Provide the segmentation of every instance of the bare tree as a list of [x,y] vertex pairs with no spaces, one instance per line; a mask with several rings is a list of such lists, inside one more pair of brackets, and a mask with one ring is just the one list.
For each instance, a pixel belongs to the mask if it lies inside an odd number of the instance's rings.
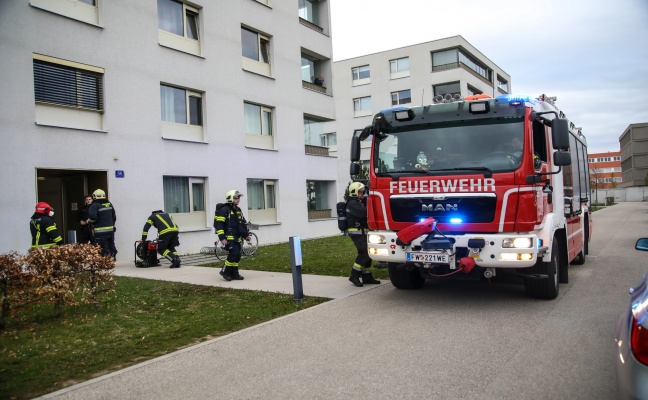
[[590,168],[590,186],[595,189],[596,204],[598,204],[598,190],[601,185],[602,181],[602,179],[603,169],[599,168]]

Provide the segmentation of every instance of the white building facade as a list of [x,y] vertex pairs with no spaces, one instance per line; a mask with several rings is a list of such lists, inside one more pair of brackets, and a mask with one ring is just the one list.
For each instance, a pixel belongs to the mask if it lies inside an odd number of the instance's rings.
[[[333,63],[336,116],[336,123],[326,123],[326,132],[335,132],[337,139],[340,191],[337,197],[342,198],[346,184],[350,183],[349,168],[350,140],[354,131],[371,124],[374,115],[384,109],[399,106],[415,106],[432,104],[435,96],[458,95],[465,97],[471,95],[484,94],[495,97],[501,94],[511,93],[511,77],[461,36],[447,38],[339,61]],[[369,160],[370,142],[365,142],[362,147],[361,160]]]
[[[29,219],[37,202],[46,201],[54,207],[56,224],[67,242],[72,241],[84,195],[101,187],[115,207],[117,218],[116,244],[122,259],[133,258],[133,243],[141,237],[142,228],[151,211],[162,208],[171,214],[180,228],[181,254],[198,252],[204,246],[212,246],[216,238],[212,227],[216,203],[224,202],[226,192],[234,188],[245,194],[240,204],[248,220],[260,225],[257,233],[260,243],[286,242],[291,235],[309,239],[338,233],[333,213],[337,191],[337,158],[329,155],[326,148],[311,145],[311,136],[323,133],[323,123],[335,119],[333,92],[330,88],[332,47],[328,1],[234,0],[225,2],[160,0],[154,1],[107,0],[8,0],[0,2],[0,102],[0,136],[2,144],[0,214],[3,225],[0,252],[24,252],[30,247]],[[311,83],[320,73],[325,77],[323,86]]]

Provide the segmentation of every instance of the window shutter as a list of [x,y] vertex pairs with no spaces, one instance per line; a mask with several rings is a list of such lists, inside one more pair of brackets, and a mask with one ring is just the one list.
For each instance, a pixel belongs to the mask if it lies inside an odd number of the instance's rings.
[[89,109],[99,111],[103,111],[103,74],[95,72],[47,62],[39,60],[33,60],[35,98],[37,102],[53,104],[78,108]]

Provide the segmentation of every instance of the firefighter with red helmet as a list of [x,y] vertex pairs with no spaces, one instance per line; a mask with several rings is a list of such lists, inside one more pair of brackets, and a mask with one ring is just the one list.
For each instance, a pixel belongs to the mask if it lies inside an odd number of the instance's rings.
[[100,246],[102,250],[102,254],[110,257],[114,259],[114,250],[110,248],[113,240],[114,242],[114,236],[116,217],[114,207],[106,198],[105,192],[101,189],[97,189],[92,194],[93,202],[88,209],[88,216],[89,218],[87,222],[91,222],[94,228],[94,233],[95,243]]
[[30,229],[32,238],[32,242],[30,248],[46,248],[61,244],[63,240],[59,233],[55,223],[53,219],[54,211],[52,207],[46,202],[39,202],[35,208],[35,212],[32,216],[30,222]]
[[181,261],[175,248],[178,244],[178,239],[179,229],[169,214],[161,210],[156,210],[150,215],[145,224],[143,229],[141,242],[145,241],[148,236],[148,232],[151,226],[155,227],[158,232],[158,245],[157,250],[160,255],[171,261],[171,265],[170,268],[180,268]]
[[245,278],[239,274],[239,263],[241,256],[242,240],[249,237],[249,232],[247,228],[246,221],[238,205],[242,194],[236,190],[231,190],[226,193],[226,203],[217,209],[215,215],[214,227],[218,236],[220,241],[228,252],[224,267],[220,272],[224,279],[228,281],[235,280],[242,280]]
[[374,279],[370,270],[372,261],[368,254],[367,239],[368,226],[367,221],[367,211],[366,206],[362,200],[365,190],[365,185],[359,182],[352,182],[348,188],[348,198],[346,206],[346,213],[348,226],[347,233],[352,240],[356,248],[358,253],[352,268],[349,280],[356,286],[361,287],[365,284],[380,284],[379,280]]

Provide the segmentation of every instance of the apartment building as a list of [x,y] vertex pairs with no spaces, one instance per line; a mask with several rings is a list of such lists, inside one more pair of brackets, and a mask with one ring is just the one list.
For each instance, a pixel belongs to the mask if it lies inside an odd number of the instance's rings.
[[[339,164],[340,199],[344,191],[344,183],[349,183],[349,161],[350,139],[355,129],[361,129],[370,124],[374,115],[381,110],[401,105],[425,105],[434,103],[434,98],[483,94],[493,97],[511,92],[511,77],[461,36],[456,36],[334,62],[333,66],[336,121],[325,125],[329,136],[336,135]],[[369,159],[369,142],[363,144],[361,157],[364,161]]]
[[[180,253],[193,253],[214,243],[213,217],[216,204],[224,201],[226,191],[236,189],[245,194],[240,204],[249,220],[258,225],[260,243],[284,242],[294,235],[305,239],[338,233],[333,213],[337,191],[337,160],[318,147],[310,147],[311,137],[320,137],[325,122],[335,119],[331,65],[332,46],[329,4],[328,0],[234,0],[225,2],[165,0],[149,1],[110,0],[5,0],[0,3],[0,88],[0,136],[3,140],[0,215],[3,225],[0,252],[28,250],[30,243],[28,223],[37,201],[46,201],[55,208],[55,220],[67,242],[72,241],[84,195],[102,187],[118,213],[116,239],[121,258],[133,257],[133,243],[140,238],[144,223],[152,210],[163,209],[172,214],[181,231]],[[313,84],[313,77],[323,74],[324,84]]]
[[628,126],[619,138],[621,152],[620,154],[622,182],[618,187],[648,186],[648,123],[636,123]]
[[620,185],[622,181],[621,172],[621,159],[620,152],[616,151],[609,151],[611,152],[599,153],[588,153],[588,156],[590,179],[592,189],[603,189],[614,188]]

